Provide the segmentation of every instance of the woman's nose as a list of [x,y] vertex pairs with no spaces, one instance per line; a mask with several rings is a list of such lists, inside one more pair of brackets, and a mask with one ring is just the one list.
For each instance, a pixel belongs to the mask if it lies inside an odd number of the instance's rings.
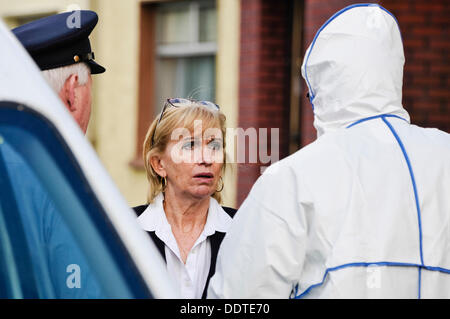
[[196,163],[207,164],[212,164],[213,162],[213,155],[211,150],[208,146],[204,146],[202,147],[197,149],[196,152],[195,157],[195,161]]
[[204,146],[203,149],[203,162],[207,164],[209,164],[213,163],[213,158],[212,149],[211,151],[210,147]]

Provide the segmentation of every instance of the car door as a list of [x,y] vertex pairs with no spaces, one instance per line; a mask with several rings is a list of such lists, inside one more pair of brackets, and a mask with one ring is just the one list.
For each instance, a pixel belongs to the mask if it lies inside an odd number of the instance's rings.
[[91,146],[61,102],[42,77],[39,70],[20,44],[0,20],[0,116],[0,298],[172,298],[177,296],[167,274],[163,260],[145,232],[141,230],[133,213],[102,166]]
[[97,198],[90,188],[69,150],[50,123],[26,106],[13,102],[0,102],[0,222],[2,230],[2,251],[0,263],[9,275],[2,282],[5,297],[44,298],[146,298],[152,296],[150,290],[146,287],[129,254],[117,236]]

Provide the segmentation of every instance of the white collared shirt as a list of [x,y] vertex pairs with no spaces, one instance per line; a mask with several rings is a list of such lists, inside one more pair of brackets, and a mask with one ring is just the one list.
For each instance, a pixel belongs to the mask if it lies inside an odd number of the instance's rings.
[[168,271],[174,282],[179,288],[182,297],[188,299],[198,299],[202,297],[203,292],[207,279],[211,263],[211,246],[209,236],[213,235],[216,231],[223,232],[227,232],[232,220],[215,199],[211,197],[208,211],[207,220],[203,230],[190,251],[187,257],[186,264],[183,263],[178,246],[166,217],[163,206],[163,201],[164,197],[161,192],[155,199],[138,218],[138,222],[145,231],[155,231],[156,236],[165,243],[165,254]]

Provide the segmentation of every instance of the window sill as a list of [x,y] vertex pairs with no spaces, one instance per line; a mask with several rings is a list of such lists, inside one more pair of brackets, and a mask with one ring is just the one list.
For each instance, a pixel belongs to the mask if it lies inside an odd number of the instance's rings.
[[137,170],[144,171],[145,171],[145,168],[143,159],[139,157],[135,157],[134,159],[129,162],[129,166]]

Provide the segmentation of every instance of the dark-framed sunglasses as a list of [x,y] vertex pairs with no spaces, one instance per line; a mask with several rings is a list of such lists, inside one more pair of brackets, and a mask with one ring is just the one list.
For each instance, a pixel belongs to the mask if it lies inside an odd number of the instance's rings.
[[165,103],[158,119],[152,138],[152,145],[154,145],[154,136],[157,128],[165,112],[168,107],[178,107],[199,106],[204,106],[212,110],[216,111],[220,110],[220,109],[219,105],[209,101],[200,101],[192,99],[180,98],[168,98]]

